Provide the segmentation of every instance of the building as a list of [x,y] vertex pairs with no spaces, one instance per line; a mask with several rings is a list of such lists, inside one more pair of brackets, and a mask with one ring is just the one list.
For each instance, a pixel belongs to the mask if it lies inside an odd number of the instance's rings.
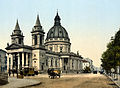
[[7,68],[7,62],[6,51],[5,51],[1,49],[0,50],[0,85],[8,83],[8,79]]
[[44,43],[44,39],[45,37],[44,35],[45,33],[42,27],[39,19],[39,15],[37,15],[37,19],[35,24],[31,32],[32,42],[32,46],[25,45],[24,42],[24,36],[21,30],[17,19],[17,22],[15,28],[12,33],[11,38],[11,44],[6,47],[7,53],[7,69],[14,70],[22,69],[22,67],[29,66],[29,67],[33,67],[40,72],[45,72],[49,69],[47,68],[61,68],[62,72],[80,72],[82,68],[82,59],[81,55],[71,52],[71,45],[69,36],[66,30],[61,24],[60,19],[61,21],[60,17],[57,11],[57,13],[54,20],[54,24],[52,28],[48,31],[47,36]]
[[7,62],[6,51],[5,51],[1,49],[0,50],[0,72],[6,72],[7,71],[6,67],[7,69]]
[[95,70],[94,69],[93,65],[93,61],[92,60],[88,58],[84,58],[83,61],[83,69],[87,68],[85,67],[90,67],[91,71]]

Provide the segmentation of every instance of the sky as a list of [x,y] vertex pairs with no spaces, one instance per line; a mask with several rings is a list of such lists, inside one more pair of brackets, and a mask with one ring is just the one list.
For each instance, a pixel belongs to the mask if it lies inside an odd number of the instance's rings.
[[66,29],[68,33],[70,38],[70,42],[72,43],[71,47],[71,51],[77,53],[78,50],[80,54],[80,55],[85,58],[89,58],[93,60],[93,64],[98,67],[100,66],[101,62],[101,57],[102,53],[106,50],[106,45],[110,42],[110,38],[115,35],[115,33],[119,30],[120,26],[120,0],[0,0],[0,48],[4,50],[7,45],[7,43],[11,43],[11,39],[10,35],[11,35],[15,27],[16,21],[18,19],[20,27],[25,37],[24,40],[24,44],[29,45],[31,45],[31,32],[36,20],[37,14],[39,14],[41,24],[46,34],[45,35],[45,39],[47,33],[54,23],[54,18],[58,8],[58,12],[61,18],[61,22],[62,26]]

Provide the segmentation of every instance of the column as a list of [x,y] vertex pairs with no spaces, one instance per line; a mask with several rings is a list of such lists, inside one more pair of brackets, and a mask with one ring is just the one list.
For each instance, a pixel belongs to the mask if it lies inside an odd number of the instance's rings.
[[40,45],[40,35],[37,35],[37,44]]
[[32,53],[30,53],[29,56],[29,67],[32,67]]
[[70,58],[70,70],[72,70],[72,58]]
[[24,53],[22,53],[22,67],[24,67]]
[[68,61],[67,68],[68,66],[67,70],[70,70],[70,58],[68,58]]
[[72,67],[74,71],[75,69],[75,59],[73,57],[72,65],[73,63],[73,67]]
[[77,60],[77,65],[79,71],[79,60]]
[[80,63],[78,59],[78,70],[80,70],[79,67],[79,63]]
[[34,35],[32,35],[32,45],[36,45],[35,44],[34,38],[35,39]]
[[11,62],[10,69],[13,69],[13,55],[11,53],[10,58],[11,59],[10,62],[11,60],[10,64]]
[[9,54],[7,54],[7,70],[9,73]]
[[60,58],[60,63],[59,61],[60,65],[59,65],[61,69],[62,67],[62,58]]
[[74,62],[76,63],[74,63],[75,67],[75,70],[77,70],[77,61],[76,58]]
[[55,60],[54,56],[52,60],[53,66],[54,68],[55,66]]
[[44,43],[44,35],[42,35],[42,46]]
[[26,66],[28,66],[28,53],[26,53]]
[[18,71],[20,68],[20,53],[18,53]]

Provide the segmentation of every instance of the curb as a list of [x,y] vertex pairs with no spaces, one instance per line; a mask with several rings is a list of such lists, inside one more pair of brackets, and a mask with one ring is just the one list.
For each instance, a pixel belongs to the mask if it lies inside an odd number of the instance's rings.
[[104,75],[107,76],[118,88],[120,88],[120,86],[110,77],[106,74]]
[[40,82],[35,84],[34,84],[21,87],[17,87],[19,88],[23,88],[35,86],[42,84],[42,82]]

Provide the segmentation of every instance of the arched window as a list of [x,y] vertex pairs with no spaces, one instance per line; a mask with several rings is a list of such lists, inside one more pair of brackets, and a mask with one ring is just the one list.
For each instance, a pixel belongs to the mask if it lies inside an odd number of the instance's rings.
[[37,35],[35,35],[35,39],[34,40],[36,46],[37,44]]

